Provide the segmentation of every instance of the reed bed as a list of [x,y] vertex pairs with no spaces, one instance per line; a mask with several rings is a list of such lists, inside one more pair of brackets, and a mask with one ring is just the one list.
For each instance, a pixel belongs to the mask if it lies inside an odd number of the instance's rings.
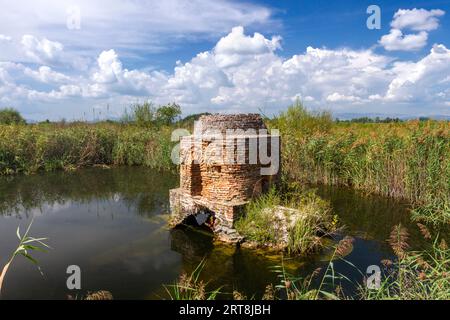
[[88,124],[84,123],[68,124],[11,125],[0,125],[0,175],[19,173],[33,173],[41,170],[50,171],[58,169],[71,170],[82,167],[96,165],[142,165],[157,169],[171,170],[175,167],[172,163],[170,157],[173,144],[170,140],[171,128],[167,127],[149,128],[132,125],[109,123]]
[[298,103],[276,118],[268,121],[270,127],[280,129],[282,138],[283,173],[286,178],[304,183],[342,185],[391,197],[407,199],[413,205],[413,218],[430,223],[450,223],[450,123],[446,121],[412,121],[389,123],[349,123],[333,122],[327,113],[310,114]]

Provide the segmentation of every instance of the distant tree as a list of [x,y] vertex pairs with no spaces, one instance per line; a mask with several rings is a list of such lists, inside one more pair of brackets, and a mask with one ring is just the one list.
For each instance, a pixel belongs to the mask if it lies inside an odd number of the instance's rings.
[[181,114],[181,110],[180,106],[174,103],[164,106],[160,106],[162,107],[157,108],[156,113],[156,119],[155,119],[158,124],[168,125],[174,122]]
[[358,118],[354,118],[350,120],[350,122],[357,123],[372,123],[375,121],[371,118],[367,117],[360,117]]
[[178,123],[183,123],[181,124],[190,123],[194,123],[194,121],[197,121],[201,116],[206,115],[210,115],[212,114],[208,112],[204,112],[202,113],[198,113],[187,115],[187,116],[183,118],[178,120]]
[[357,118],[353,118],[349,120],[339,120],[342,122],[361,123],[389,123],[393,122],[397,123],[403,121],[397,117],[398,118],[392,118],[388,117],[384,118],[376,117],[377,118],[364,117],[361,117]]
[[46,119],[46,120],[38,122],[38,124],[50,124],[50,120],[48,119]]
[[201,116],[205,115],[209,115],[212,113],[205,112],[203,113],[201,113],[191,114],[181,119],[178,119],[176,122],[177,127],[186,129],[191,130],[193,130],[194,124]]
[[25,120],[18,111],[12,108],[3,108],[5,109],[0,109],[0,124],[4,124],[8,125],[13,124],[25,124],[26,122]]
[[181,113],[181,109],[180,106],[174,103],[163,106],[156,107],[152,102],[145,102],[141,104],[139,103],[132,105],[130,111],[125,110],[124,115],[122,117],[122,122],[129,123],[135,123],[140,126],[150,127],[151,126],[168,125],[174,122]]

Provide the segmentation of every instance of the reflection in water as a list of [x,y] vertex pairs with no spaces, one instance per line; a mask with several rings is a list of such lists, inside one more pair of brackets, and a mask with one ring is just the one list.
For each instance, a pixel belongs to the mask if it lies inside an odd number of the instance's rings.
[[[210,283],[212,289],[222,287],[222,298],[230,298],[233,290],[238,290],[246,293],[249,297],[255,294],[260,298],[266,285],[270,283],[277,283],[276,275],[271,271],[271,267],[280,263],[280,255],[275,255],[271,256],[266,252],[257,252],[246,249],[237,249],[231,246],[218,243],[213,243],[213,239],[211,235],[188,227],[179,227],[171,231],[171,249],[181,254],[182,258],[183,270],[188,273],[192,272],[205,257],[207,262],[201,274],[201,278]],[[287,264],[289,271],[294,272],[291,265]],[[294,266],[297,267],[301,262],[295,261]]]
[[375,195],[366,195],[348,188],[339,188],[328,186],[316,186],[317,194],[331,202],[334,212],[339,215],[340,222],[345,226],[345,233],[361,240],[374,241],[385,254],[390,254],[390,249],[386,241],[391,231],[393,226],[400,223],[407,228],[410,235],[410,244],[413,249],[420,249],[426,243],[421,235],[415,223],[411,221],[409,211],[409,206],[407,202]]
[[[35,216],[32,235],[48,237],[53,249],[49,252],[36,255],[45,274],[41,276],[30,263],[21,258],[16,260],[5,280],[4,295],[5,299],[22,298],[64,299],[70,293],[66,287],[66,267],[73,264],[80,265],[82,273],[82,292],[101,290],[110,290],[116,298],[157,298],[165,295],[162,285],[172,283],[182,271],[189,273],[206,257],[206,264],[201,276],[214,288],[221,287],[225,293],[231,293],[235,288],[248,296],[261,297],[266,284],[277,283],[276,275],[269,268],[282,262],[280,256],[267,253],[234,248],[214,243],[211,234],[187,227],[167,230],[168,190],[177,185],[177,176],[139,167],[127,167],[108,170],[95,168],[85,169],[71,173],[57,172],[28,176],[0,177],[0,265],[4,264],[17,243],[15,231],[19,223],[23,226],[29,223],[31,215]],[[356,236],[355,248],[347,259],[363,270],[391,254],[385,242],[392,225],[400,222],[409,225],[406,205],[375,197],[364,197],[357,193],[344,189],[322,187],[317,190],[322,196],[330,200],[336,213],[347,227],[346,233]],[[284,263],[288,271],[296,275],[305,275],[324,263],[328,256],[326,251],[321,254],[306,258],[286,259]],[[361,275],[347,265],[337,262],[336,269],[359,280]]]
[[121,202],[141,215],[148,216],[161,213],[161,207],[168,209],[167,202],[168,196],[167,189],[176,185],[178,179],[175,175],[167,173],[163,174],[143,168],[124,167],[110,170],[90,168],[77,171],[72,173],[54,172],[29,176],[0,177],[0,214],[7,215],[17,215],[41,212],[43,213],[53,209],[57,211],[59,207],[70,206],[70,202],[85,203],[105,201],[112,202]]

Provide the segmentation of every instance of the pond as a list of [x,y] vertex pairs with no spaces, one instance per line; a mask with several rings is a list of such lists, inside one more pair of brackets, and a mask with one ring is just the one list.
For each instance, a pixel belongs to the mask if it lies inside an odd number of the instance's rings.
[[[153,299],[168,298],[162,284],[172,284],[183,271],[190,272],[205,258],[207,262],[201,275],[213,289],[222,286],[223,298],[230,298],[232,290],[238,290],[248,297],[260,298],[266,285],[279,283],[272,267],[281,264],[281,257],[265,252],[240,249],[214,243],[211,234],[188,227],[171,230],[167,229],[168,209],[168,190],[178,185],[178,176],[141,167],[121,167],[112,169],[89,168],[70,173],[66,172],[45,173],[28,176],[0,177],[0,266],[4,265],[17,244],[16,229],[19,224],[23,231],[34,217],[31,235],[37,237],[47,237],[52,249],[47,252],[34,254],[40,264],[43,274],[39,273],[34,265],[21,256],[15,260],[6,277],[3,290],[3,299],[66,299],[69,294],[81,296],[89,291],[109,290],[116,299]],[[355,236],[354,250],[345,258],[364,273],[369,265],[380,264],[380,259],[392,257],[392,253],[386,241],[392,226],[401,222],[410,229],[413,247],[420,246],[420,235],[410,222],[407,204],[376,196],[365,196],[349,189],[333,187],[318,187],[316,192],[330,201],[341,224],[346,226],[342,234]],[[326,251],[306,258],[282,259],[288,271],[296,275],[306,275],[327,262],[330,253]],[[81,269],[81,290],[73,292],[66,288],[66,270],[69,265],[78,265]],[[356,281],[361,281],[362,275],[354,268],[343,262],[336,262],[336,269]]]

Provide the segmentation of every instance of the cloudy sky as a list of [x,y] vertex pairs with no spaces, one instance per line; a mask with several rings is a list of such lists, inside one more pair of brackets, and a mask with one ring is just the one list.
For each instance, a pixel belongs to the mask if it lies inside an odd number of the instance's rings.
[[[0,0],[0,107],[13,107],[21,111],[28,120],[59,119],[99,119],[119,117],[129,104],[149,100],[161,104],[176,102],[182,106],[184,114],[199,112],[263,112],[268,115],[276,114],[299,97],[310,109],[327,109],[338,115],[350,113],[418,116],[423,115],[450,115],[450,1],[367,1],[363,0],[347,1],[290,1],[168,0],[162,1],[90,0],[50,1]],[[381,29],[368,29],[366,22],[370,15],[366,11],[370,4],[377,4],[381,10]]]

